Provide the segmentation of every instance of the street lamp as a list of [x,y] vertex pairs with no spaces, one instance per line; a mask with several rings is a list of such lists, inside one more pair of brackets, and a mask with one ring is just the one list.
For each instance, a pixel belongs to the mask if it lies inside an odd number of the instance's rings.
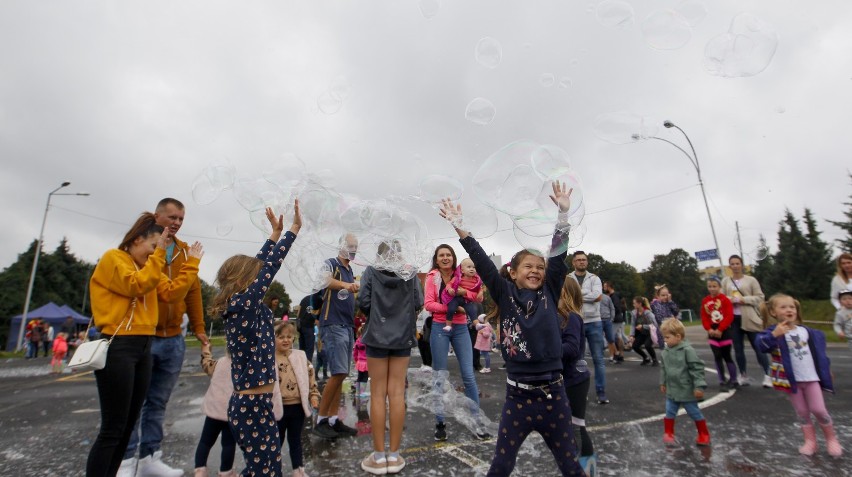
[[[715,230],[708,204],[697,154],[691,141],[687,134],[679,126],[667,120],[662,123],[665,128],[675,128],[683,134],[689,145],[693,155],[691,155],[683,148],[669,140],[655,136],[648,136],[648,138],[662,141],[671,145],[683,153],[689,160],[695,169],[697,174],[699,183],[701,190],[716,250],[717,255],[720,265],[720,274],[724,272],[724,265]],[[641,139],[640,134],[633,134],[632,137],[635,141]]]
[[68,193],[56,193],[61,189],[70,185],[70,182],[66,181],[48,194],[48,196],[40,232],[35,251],[31,273],[29,280],[22,317],[17,344],[17,350],[22,349],[24,330],[27,323],[30,302],[40,254],[45,226],[52,196],[57,195],[89,196],[90,194],[86,192]]

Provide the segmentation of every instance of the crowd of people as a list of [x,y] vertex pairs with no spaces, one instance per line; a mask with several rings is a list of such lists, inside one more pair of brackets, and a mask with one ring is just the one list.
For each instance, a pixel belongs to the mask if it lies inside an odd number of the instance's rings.
[[[674,442],[674,419],[681,406],[696,423],[697,445],[711,445],[708,425],[698,406],[707,388],[703,363],[686,337],[677,305],[666,285],[656,285],[653,301],[636,295],[629,311],[614,285],[588,270],[588,255],[578,250],[569,258],[566,251],[547,258],[523,249],[499,270],[475,238],[462,228],[462,206],[446,199],[439,213],[452,224],[468,257],[460,261],[451,245],[437,245],[424,281],[368,266],[357,281],[351,263],[358,251],[358,237],[343,235],[338,256],[326,260],[332,275],[325,288],[300,300],[297,326],[281,315],[267,290],[300,232],[302,221],[297,200],[290,229],[270,208],[265,211],[272,233],[255,256],[236,255],[223,262],[215,278],[219,291],[207,310],[224,321],[226,354],[215,360],[204,326],[198,270],[204,251],[200,243],[189,245],[176,238],[184,219],[184,205],[169,197],[137,219],[118,247],[103,254],[90,281],[94,325],[102,336],[112,337],[105,367],[95,372],[101,408],[101,427],[88,457],[87,476],[180,476],[184,472],[163,462],[163,425],[165,410],[184,361],[183,314],[188,316],[188,330],[202,345],[202,367],[211,379],[203,404],[205,419],[195,456],[195,476],[206,477],[209,450],[221,438],[220,477],[235,476],[235,452],[239,446],[246,466],[240,475],[283,475],[282,456],[285,438],[294,477],[307,476],[301,441],[305,420],[315,418],[312,433],[322,439],[344,439],[359,434],[338,416],[345,381],[356,363],[358,395],[369,398],[373,450],[359,462],[361,470],[374,475],[397,474],[408,464],[400,452],[405,421],[407,377],[412,349],[418,346],[425,370],[432,372],[431,390],[437,442],[465,431],[450,429],[443,397],[447,390],[451,349],[461,377],[472,437],[491,439],[481,408],[475,372],[490,373],[492,349],[499,347],[506,372],[505,401],[501,412],[488,476],[511,475],[521,446],[532,431],[540,433],[562,475],[594,475],[596,451],[585,421],[587,397],[593,381],[597,404],[607,406],[605,349],[611,363],[624,363],[626,350],[642,356],[641,365],[660,366],[660,390],[665,396],[663,442]],[[823,333],[804,324],[797,300],[781,293],[766,300],[757,280],[744,274],[742,259],[734,254],[729,260],[732,277],[710,277],[700,313],[722,392],[752,383],[746,369],[745,339],[751,344],[763,373],[762,385],[788,392],[804,436],[803,456],[818,452],[812,414],[825,436],[828,453],[835,458],[843,453],[821,394],[833,388]],[[838,309],[834,329],[841,338],[852,333],[852,255],[842,254],[832,286],[832,301]],[[567,240],[571,190],[555,182],[550,197],[560,212],[552,241],[556,244]],[[401,244],[391,238],[378,246],[377,254],[387,262],[400,252]],[[27,337],[39,344],[50,331],[34,322]],[[485,313],[482,304],[486,289],[495,305]],[[67,353],[67,343],[53,346],[56,359]]]

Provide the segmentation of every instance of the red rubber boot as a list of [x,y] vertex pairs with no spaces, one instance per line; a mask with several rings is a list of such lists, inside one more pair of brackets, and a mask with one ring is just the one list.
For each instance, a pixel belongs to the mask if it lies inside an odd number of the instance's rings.
[[671,418],[664,418],[664,433],[663,442],[666,444],[674,444],[675,442],[674,428],[675,424],[675,419]]
[[707,427],[706,420],[694,421],[697,429],[698,435],[696,440],[696,444],[700,446],[710,446],[710,436],[709,431]]

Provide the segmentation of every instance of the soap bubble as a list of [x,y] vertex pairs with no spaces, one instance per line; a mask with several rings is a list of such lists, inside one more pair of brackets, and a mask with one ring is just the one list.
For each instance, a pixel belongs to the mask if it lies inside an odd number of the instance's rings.
[[246,178],[242,178],[235,181],[233,191],[235,197],[239,204],[245,209],[249,211],[254,211],[263,209],[266,207],[272,207],[278,211],[283,211],[290,201],[290,193],[284,191],[276,185],[263,179]]
[[777,48],[778,40],[778,35],[770,26],[758,18],[748,13],[741,13],[732,20],[729,31],[710,40],[705,46],[704,59],[704,67],[712,75],[727,77],[744,77],[756,75],[765,70],[771,62]]
[[640,116],[634,113],[623,111],[600,114],[595,120],[593,128],[596,136],[605,141],[615,144],[626,144],[657,135],[659,121],[654,120],[653,118]]
[[230,189],[233,185],[235,178],[235,167],[226,159],[220,159],[213,162],[205,168],[204,172],[213,187],[223,190]]
[[684,0],[677,5],[674,10],[683,17],[687,24],[691,27],[695,27],[702,20],[707,16],[707,8],[703,2],[699,0]]
[[565,76],[560,78],[558,85],[559,88],[567,89],[573,85],[573,80],[569,77]]
[[641,30],[647,44],[653,48],[663,50],[671,50],[680,48],[687,44],[691,38],[692,32],[687,20],[674,10],[668,9],[661,9],[653,12],[646,17],[641,24]]
[[317,99],[317,105],[320,111],[325,114],[330,115],[337,113],[342,108],[343,102],[340,98],[334,96],[328,91],[324,91]]
[[558,255],[567,251],[570,234],[562,233],[555,233],[555,228],[556,220],[550,221],[544,221],[519,217],[513,218],[513,232],[516,240],[523,248],[535,254],[545,257],[552,257]]
[[502,47],[498,40],[490,37],[484,37],[478,41],[475,50],[475,60],[481,65],[488,68],[494,68],[498,66],[502,60]]
[[[517,141],[507,145],[491,155],[479,168],[471,181],[474,191],[481,202],[502,212],[510,214],[519,207],[514,204],[506,202],[506,198],[511,192],[502,189],[507,182],[518,183],[525,175],[528,183],[534,183],[536,177],[531,165],[533,154],[540,145],[529,141]],[[540,179],[539,184],[535,188],[534,198],[540,187]]]
[[439,0],[419,0],[418,6],[423,17],[427,19],[431,19],[437,15],[440,9],[440,4]]
[[770,255],[770,251],[769,247],[764,244],[759,244],[754,250],[751,254],[752,258],[756,261],[762,261],[766,259]]
[[350,292],[346,289],[340,289],[337,294],[337,298],[340,300],[346,300],[350,297]]
[[466,107],[465,114],[465,119],[479,125],[487,125],[492,122],[496,114],[496,108],[490,101],[484,98],[478,97],[472,100]]
[[634,13],[632,6],[626,2],[618,0],[605,0],[597,5],[596,12],[597,19],[600,24],[607,27],[626,27],[632,24]]
[[480,239],[489,237],[496,233],[498,225],[498,221],[496,213],[494,209],[477,201],[469,205],[462,203],[463,217],[463,223],[461,228],[467,231],[476,238]]
[[222,236],[227,236],[232,232],[233,228],[233,224],[229,221],[223,221],[218,224],[216,229],[217,235]]
[[206,205],[212,203],[218,198],[222,191],[221,187],[214,186],[206,174],[200,174],[194,181],[192,185],[191,191],[193,199],[198,205]]
[[542,181],[529,164],[521,164],[512,169],[497,191],[496,200],[493,206],[498,210],[503,211],[511,216],[528,214],[537,208],[535,200],[542,186]]
[[550,73],[543,73],[540,78],[539,82],[540,82],[541,86],[546,87],[550,87],[554,85],[556,81],[556,78],[554,74]]
[[420,183],[420,198],[431,203],[440,203],[442,199],[447,198],[454,200],[458,200],[464,191],[464,187],[460,181],[448,176],[436,174],[431,174],[424,177]]
[[290,192],[305,180],[306,170],[305,163],[296,155],[292,153],[284,153],[280,158],[276,158],[273,162],[272,168],[264,171],[262,175],[265,180],[277,186],[286,192]]
[[329,85],[328,92],[331,97],[344,102],[349,96],[351,89],[351,85],[346,77],[341,75],[332,80]]

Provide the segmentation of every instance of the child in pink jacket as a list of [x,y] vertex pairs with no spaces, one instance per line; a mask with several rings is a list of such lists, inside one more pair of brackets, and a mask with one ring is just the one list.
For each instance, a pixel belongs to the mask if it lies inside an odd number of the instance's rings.
[[480,373],[491,373],[490,365],[491,363],[490,353],[492,349],[491,345],[494,332],[493,328],[486,318],[486,314],[480,314],[474,327],[478,330],[474,348],[480,351],[480,355],[484,357],[485,366],[480,371]]
[[357,337],[353,349],[353,361],[355,362],[358,373],[356,384],[356,392],[359,397],[365,397],[369,395],[369,388],[368,383],[369,377],[366,350],[366,345],[362,342],[361,337],[362,326],[357,331]]
[[57,374],[61,373],[63,369],[64,359],[68,351],[67,335],[65,332],[61,332],[54,338],[52,351],[53,353],[51,363],[52,368],[51,373],[53,374]]
[[[480,277],[477,273],[474,265],[471,259],[465,257],[456,269],[452,280],[442,293],[441,298],[442,303],[447,305],[448,310],[453,310],[460,306],[464,308],[467,314],[468,323],[472,323],[478,308],[474,303],[481,303],[483,299],[482,281]],[[449,320],[444,327],[444,331],[449,332],[453,329]]]

